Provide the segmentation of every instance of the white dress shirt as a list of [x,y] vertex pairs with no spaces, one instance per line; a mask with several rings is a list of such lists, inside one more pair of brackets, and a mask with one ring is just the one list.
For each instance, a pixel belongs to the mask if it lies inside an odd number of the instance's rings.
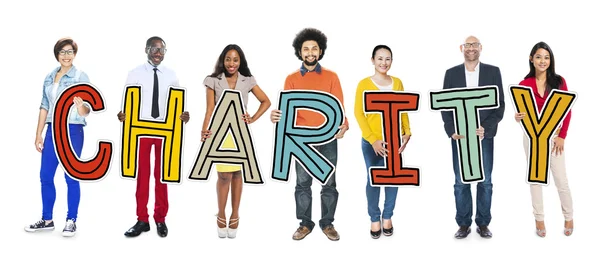
[[171,86],[175,87],[179,87],[179,81],[174,71],[161,64],[158,67],[157,73],[159,86],[159,95],[158,99],[159,111],[159,115],[156,119],[151,116],[154,80],[154,66],[147,62],[129,71],[126,83],[127,86],[134,85],[141,85],[141,111],[140,118],[145,120],[158,121],[164,121],[166,114],[167,99],[169,94],[169,90]]
[[469,87],[478,87],[479,85],[479,69],[480,63],[478,62],[473,72],[468,71],[465,64],[465,68],[466,86]]

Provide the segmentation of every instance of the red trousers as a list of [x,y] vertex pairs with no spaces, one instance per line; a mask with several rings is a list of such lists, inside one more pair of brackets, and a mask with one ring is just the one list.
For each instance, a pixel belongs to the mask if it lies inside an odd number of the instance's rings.
[[159,222],[164,223],[168,210],[168,200],[167,185],[160,182],[162,175],[161,171],[162,159],[162,140],[155,138],[140,138],[139,146],[138,161],[137,183],[136,194],[138,220],[148,223],[149,221],[148,208],[147,208],[149,197],[149,188],[150,170],[151,166],[150,161],[150,155],[152,146],[154,145],[155,155],[154,169],[155,191],[155,199],[154,218],[155,222]]

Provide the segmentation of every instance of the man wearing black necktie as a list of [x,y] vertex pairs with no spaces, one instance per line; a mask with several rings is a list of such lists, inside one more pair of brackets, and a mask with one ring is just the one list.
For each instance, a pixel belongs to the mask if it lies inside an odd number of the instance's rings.
[[[175,72],[161,64],[167,51],[166,44],[162,38],[155,36],[147,39],[145,50],[148,61],[129,72],[126,85],[141,85],[141,109],[140,118],[149,121],[165,121],[167,98],[171,86],[178,87],[179,83]],[[149,217],[147,207],[149,195],[150,163],[151,149],[154,145],[154,159],[155,199],[154,218],[159,236],[166,238],[168,231],[165,220],[168,210],[168,202],[167,185],[160,182],[161,178],[161,161],[162,139],[147,137],[139,139],[136,198],[138,222],[125,232],[125,236],[134,237],[150,230]],[[189,119],[189,114],[186,110],[180,115],[180,119],[187,123]],[[125,120],[124,112],[118,112],[118,118],[121,122]]]

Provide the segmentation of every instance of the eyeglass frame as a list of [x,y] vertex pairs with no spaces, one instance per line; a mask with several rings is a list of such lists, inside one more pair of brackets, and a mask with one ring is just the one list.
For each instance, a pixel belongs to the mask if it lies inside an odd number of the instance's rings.
[[465,48],[469,48],[474,47],[472,48],[477,48],[481,46],[481,43],[479,42],[476,42],[472,43],[465,43],[461,45]]
[[153,53],[160,52],[160,54],[166,54],[167,50],[167,48],[161,47],[163,48],[153,47],[147,47],[146,49],[148,53]]
[[67,50],[60,50],[58,53],[58,54],[63,55],[73,55],[75,53],[74,49],[71,49]]

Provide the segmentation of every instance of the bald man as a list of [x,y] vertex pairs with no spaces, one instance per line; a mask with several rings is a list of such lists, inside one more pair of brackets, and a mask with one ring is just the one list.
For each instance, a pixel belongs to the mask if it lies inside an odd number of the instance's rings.
[[[501,75],[499,68],[495,66],[482,63],[479,61],[482,45],[479,39],[470,35],[459,47],[464,56],[464,63],[458,65],[447,70],[445,74],[443,89],[474,87],[490,85],[497,85],[499,93],[499,107],[494,109],[479,110],[480,126],[476,133],[484,138],[481,140],[484,176],[484,181],[477,184],[476,205],[477,203],[475,222],[477,226],[477,233],[484,238],[491,238],[492,234],[488,227],[491,220],[492,180],[494,138],[497,132],[498,123],[502,120],[505,108],[504,97]],[[458,151],[456,140],[465,137],[456,134],[452,111],[442,111],[442,117],[446,134],[451,140],[453,163],[455,178],[454,192],[455,196],[456,212],[455,218],[459,228],[454,237],[460,239],[467,237],[471,231],[470,227],[472,223],[473,203],[470,184],[464,184],[461,180]]]

